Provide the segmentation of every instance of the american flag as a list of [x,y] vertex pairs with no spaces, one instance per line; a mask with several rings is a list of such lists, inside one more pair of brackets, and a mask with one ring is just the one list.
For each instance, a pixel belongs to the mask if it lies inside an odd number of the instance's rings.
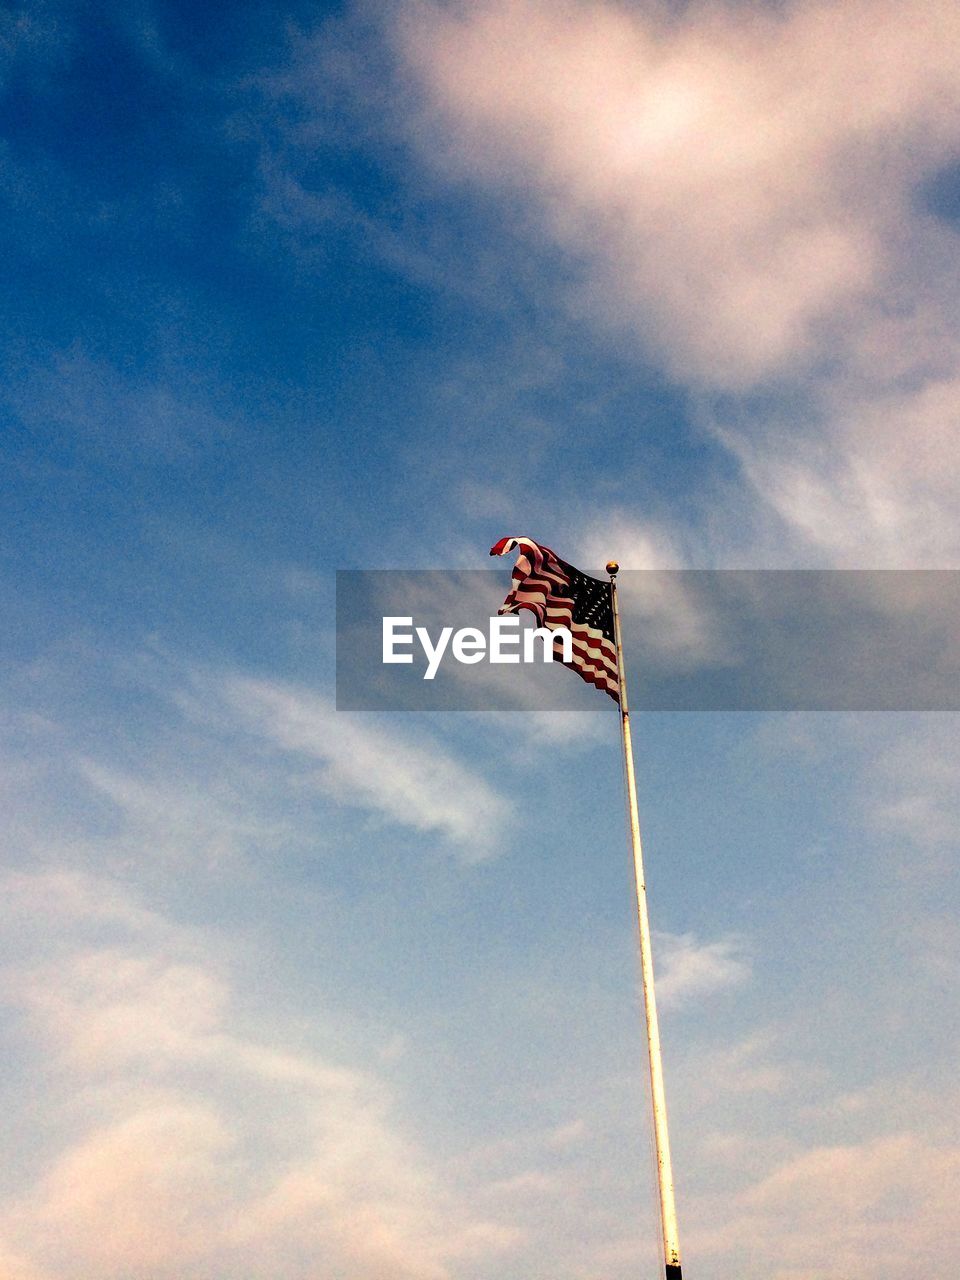
[[[575,671],[586,681],[605,691],[619,704],[619,676],[610,584],[588,576],[562,560],[550,549],[525,536],[503,537],[490,549],[491,556],[503,556],[516,549],[520,552],[512,573],[513,587],[499,610],[500,614],[514,614],[525,608],[535,615],[539,626],[554,630],[563,626],[570,630],[573,640],[573,662],[563,664]],[[561,652],[559,639],[554,646],[555,655]]]

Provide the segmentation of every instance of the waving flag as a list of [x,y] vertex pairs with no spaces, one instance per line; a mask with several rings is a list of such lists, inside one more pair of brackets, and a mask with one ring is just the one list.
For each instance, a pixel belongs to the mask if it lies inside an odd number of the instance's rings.
[[[501,538],[491,549],[490,555],[503,556],[516,549],[520,552],[512,573],[513,587],[499,610],[499,614],[515,614],[526,608],[535,615],[539,626],[552,630],[562,627],[569,630],[573,639],[573,661],[563,664],[574,670],[586,681],[605,691],[619,704],[620,689],[610,584],[588,576],[562,560],[550,549],[524,536]],[[561,652],[557,643],[555,653]]]

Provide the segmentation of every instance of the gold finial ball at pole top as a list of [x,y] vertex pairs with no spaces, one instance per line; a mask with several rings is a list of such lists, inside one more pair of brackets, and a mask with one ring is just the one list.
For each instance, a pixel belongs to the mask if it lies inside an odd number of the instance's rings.
[[619,572],[619,563],[611,559],[606,566],[606,570],[609,575],[614,576]]

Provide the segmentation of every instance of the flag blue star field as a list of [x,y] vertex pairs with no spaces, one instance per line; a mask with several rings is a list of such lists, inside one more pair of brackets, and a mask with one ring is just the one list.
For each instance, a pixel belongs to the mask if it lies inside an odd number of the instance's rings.
[[[503,556],[516,549],[520,552],[512,572],[513,586],[499,611],[501,615],[518,613],[524,609],[531,611],[540,626],[552,630],[567,628],[573,637],[573,660],[563,664],[575,671],[587,682],[606,692],[619,703],[619,672],[615,637],[611,585],[581,572],[557,556],[555,552],[525,536],[500,538],[490,551],[491,556]],[[554,645],[555,655],[561,652],[559,638]]]

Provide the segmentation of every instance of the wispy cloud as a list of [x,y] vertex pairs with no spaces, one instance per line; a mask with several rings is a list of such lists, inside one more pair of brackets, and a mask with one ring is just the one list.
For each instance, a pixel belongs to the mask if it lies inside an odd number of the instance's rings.
[[77,450],[117,460],[184,462],[196,449],[228,438],[231,433],[226,420],[211,407],[209,388],[184,388],[184,377],[133,378],[108,363],[92,359],[79,343],[68,350],[49,352],[43,360],[13,361],[8,369],[2,401],[28,431],[59,440],[70,451]]
[[81,756],[75,764],[83,778],[124,817],[123,843],[138,842],[155,859],[192,857],[219,866],[254,850],[262,854],[286,842],[296,843],[298,833],[294,822],[263,798],[269,787],[261,771],[253,770],[239,752],[228,769],[211,767],[185,769],[170,762],[145,764],[134,771]]
[[69,4],[62,6],[66,13],[57,13],[50,6],[40,5],[31,11],[6,9],[0,17],[0,81],[10,68],[32,64],[48,72],[63,59],[71,41],[65,38],[64,19],[72,17]]
[[960,844],[960,750],[953,713],[909,717],[891,731],[856,736],[862,753],[855,802],[860,820],[877,842],[877,877],[894,891],[896,907],[889,915],[888,931],[903,956],[909,957],[911,978],[937,990],[955,991],[960,981],[960,928],[957,921],[955,872]]
[[807,1082],[812,1069],[787,1056],[777,1034],[768,1030],[759,1030],[731,1042],[719,1041],[691,1052],[682,1062],[677,1073],[679,1089],[687,1095],[692,1106],[707,1107],[714,1105],[720,1098],[738,1095],[750,1097],[774,1096]]
[[221,684],[222,695],[241,723],[293,758],[319,766],[318,785],[337,800],[376,813],[386,820],[446,837],[468,857],[481,858],[492,853],[508,822],[511,805],[475,771],[460,763],[436,743],[404,735],[385,723],[369,723],[337,712],[324,698],[310,691],[271,681],[230,675]]
[[[23,705],[4,727],[9,765],[4,774],[10,822],[6,840],[12,859],[37,844],[87,844],[98,866],[154,868],[160,875],[177,865],[190,865],[203,874],[226,870],[243,874],[266,857],[311,856],[332,845],[331,814],[363,813],[370,820],[415,832],[467,863],[491,857],[507,848],[516,810],[483,758],[468,759],[461,745],[423,723],[337,712],[331,700],[315,689],[277,679],[255,679],[232,668],[200,667],[163,651],[83,650],[64,659],[58,655],[7,688],[11,705]],[[84,680],[99,701],[102,728],[95,735],[71,701]],[[141,703],[136,734],[127,733],[117,690],[136,687]],[[47,709],[59,711],[59,723],[46,718]]]
[[704,998],[727,988],[741,985],[750,979],[752,971],[752,960],[744,938],[731,935],[712,942],[699,942],[693,934],[675,934],[659,932],[654,936],[658,968],[657,983],[658,1002],[666,1008],[675,1008]]
[[864,767],[863,814],[871,827],[898,845],[912,864],[919,858],[921,871],[943,866],[942,855],[953,855],[960,841],[960,759],[954,715],[947,713],[916,718],[902,726],[901,731],[879,740],[879,750],[871,750]]

